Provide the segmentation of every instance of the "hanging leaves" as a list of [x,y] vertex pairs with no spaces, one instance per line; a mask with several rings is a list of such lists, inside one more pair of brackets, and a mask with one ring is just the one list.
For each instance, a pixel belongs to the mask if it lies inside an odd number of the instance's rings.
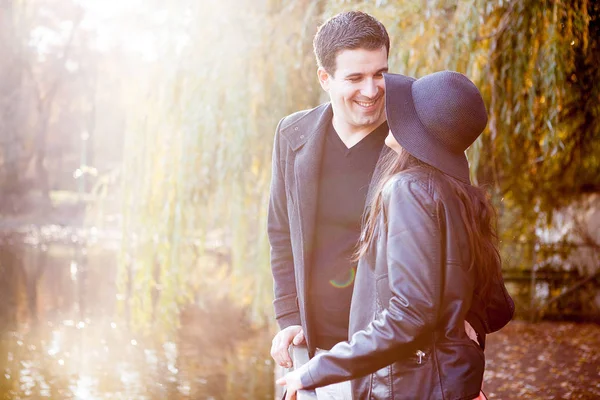
[[[165,61],[156,63],[141,88],[151,87],[150,93],[143,92],[138,95],[145,107],[136,109],[128,131],[126,186],[128,205],[126,223],[127,231],[124,253],[134,253],[134,276],[130,279],[123,275],[122,286],[133,285],[134,306],[140,309],[138,324],[144,327],[151,315],[170,324],[174,319],[173,307],[189,301],[201,302],[203,296],[225,296],[251,310],[255,321],[270,320],[272,294],[266,226],[266,211],[274,130],[278,120],[289,113],[316,105],[318,96],[311,42],[318,13],[318,2],[271,2],[258,5],[253,1],[212,1],[209,8],[192,1],[180,1],[178,13],[172,18],[175,26],[186,14],[192,23],[174,28],[177,33],[167,38]],[[148,301],[147,293],[159,292],[155,302]]]
[[585,0],[569,2],[533,0],[331,1],[287,0],[253,1],[208,1],[202,4],[188,0],[178,0],[166,6],[156,1],[151,7],[165,7],[168,27],[156,33],[162,52],[148,70],[141,73],[140,93],[133,97],[128,127],[125,172],[125,236],[123,260],[136,260],[123,275],[123,288],[129,284],[141,316],[155,315],[169,322],[174,306],[211,290],[251,307],[258,319],[271,311],[271,281],[266,230],[266,210],[273,132],[278,120],[289,113],[314,106],[325,99],[317,84],[311,41],[318,24],[337,12],[356,8],[372,14],[386,25],[391,37],[390,70],[418,77],[442,69],[460,70],[476,82],[486,101],[490,117],[486,131],[468,152],[474,181],[489,186],[502,217],[503,241],[522,241],[519,263],[533,264],[535,229],[551,220],[552,211],[587,192],[600,190],[600,88],[599,4]]

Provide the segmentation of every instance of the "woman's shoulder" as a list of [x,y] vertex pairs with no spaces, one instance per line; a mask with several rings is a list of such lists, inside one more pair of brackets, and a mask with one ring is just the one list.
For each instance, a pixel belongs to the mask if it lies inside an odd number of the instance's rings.
[[419,165],[399,172],[392,176],[386,186],[389,187],[393,187],[401,189],[413,186],[422,188],[424,190],[429,192],[432,188],[431,187],[432,180],[434,179],[434,170],[426,166]]
[[384,198],[388,198],[395,196],[406,196],[417,197],[424,201],[433,201],[435,197],[435,188],[433,184],[435,171],[425,166],[416,166],[400,172],[392,176],[383,189],[383,194]]

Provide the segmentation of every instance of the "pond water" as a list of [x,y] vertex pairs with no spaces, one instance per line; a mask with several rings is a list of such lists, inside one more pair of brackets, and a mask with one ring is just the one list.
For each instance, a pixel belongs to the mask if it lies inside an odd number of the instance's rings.
[[166,332],[153,330],[145,335],[129,327],[126,301],[117,289],[117,246],[100,241],[85,243],[75,234],[55,229],[57,234],[50,240],[39,234],[3,234],[0,243],[0,399],[241,399],[273,399],[273,366],[268,353],[270,335],[267,329],[252,328],[231,306],[202,309],[192,305],[183,311],[177,335],[169,338]]
[[[31,228],[21,233],[0,233],[0,400],[17,399],[267,399],[274,399],[273,364],[269,356],[271,335],[268,329],[252,327],[246,312],[224,300],[203,298],[204,309],[192,304],[184,308],[179,318],[180,326],[174,336],[155,328],[144,334],[130,327],[127,290],[117,288],[119,238],[97,232],[82,232],[56,226]],[[496,392],[503,393],[498,383],[503,373],[499,368],[503,355],[491,345],[485,354],[488,359],[488,382],[493,399]],[[528,316],[527,307],[531,302],[529,279],[507,283],[523,316]],[[521,387],[497,398],[521,398]],[[589,360],[590,371],[597,371],[597,360]],[[515,337],[498,335],[506,341],[516,340],[521,335]],[[544,295],[544,288],[535,286],[536,295]]]

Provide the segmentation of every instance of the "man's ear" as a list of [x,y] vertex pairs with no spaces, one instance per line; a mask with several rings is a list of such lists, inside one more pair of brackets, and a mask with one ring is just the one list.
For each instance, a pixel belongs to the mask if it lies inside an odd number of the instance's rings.
[[328,92],[329,88],[329,82],[332,77],[329,74],[323,67],[319,67],[317,71],[319,82],[324,91]]

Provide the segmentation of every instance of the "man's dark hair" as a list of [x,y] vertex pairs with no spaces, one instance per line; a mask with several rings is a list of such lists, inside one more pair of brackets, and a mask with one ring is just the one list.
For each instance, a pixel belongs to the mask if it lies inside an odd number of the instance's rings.
[[359,11],[350,11],[338,14],[332,17],[320,26],[313,40],[313,46],[318,66],[324,68],[330,75],[334,75],[336,70],[336,57],[341,51],[349,49],[356,49],[377,50],[385,45],[388,56],[389,54],[390,42],[388,34],[383,24],[370,15]]

